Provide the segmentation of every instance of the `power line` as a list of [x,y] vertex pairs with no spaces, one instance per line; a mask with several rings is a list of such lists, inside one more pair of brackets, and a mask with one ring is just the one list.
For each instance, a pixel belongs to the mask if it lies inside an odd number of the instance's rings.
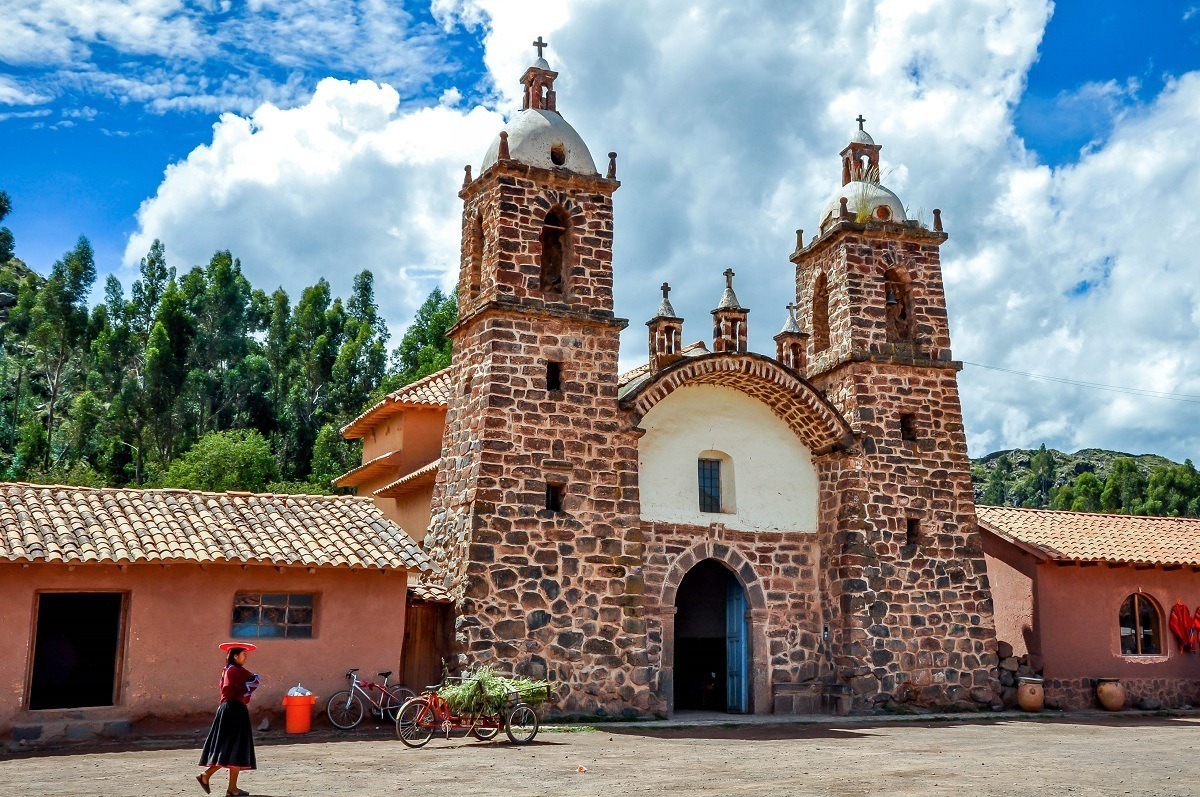
[[1175,401],[1200,404],[1200,396],[1104,384],[1034,373],[966,361],[963,361],[965,365],[1051,382],[1123,394],[1165,399]]

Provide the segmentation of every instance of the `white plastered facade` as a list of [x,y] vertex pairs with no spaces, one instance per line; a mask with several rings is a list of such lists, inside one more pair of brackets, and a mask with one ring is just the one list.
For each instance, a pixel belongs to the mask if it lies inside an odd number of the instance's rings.
[[[638,424],[647,431],[639,442],[639,477],[642,520],[696,525],[723,524],[729,529],[749,531],[815,531],[817,526],[818,482],[810,451],[767,405],[733,388],[711,385],[682,386],[654,406]],[[697,459],[714,458],[714,453],[724,454],[732,464],[733,476],[731,486],[722,464],[722,492],[733,511],[700,512],[698,495]]]

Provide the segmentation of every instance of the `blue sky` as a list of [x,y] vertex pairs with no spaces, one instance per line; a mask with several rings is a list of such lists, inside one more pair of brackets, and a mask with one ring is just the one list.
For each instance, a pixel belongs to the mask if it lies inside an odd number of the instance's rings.
[[[450,285],[457,264],[461,165],[476,164],[517,100],[518,76],[532,57],[531,39],[544,34],[559,78],[559,107],[600,159],[610,148],[619,151],[622,188],[617,197],[617,311],[631,319],[622,361],[633,365],[643,356],[641,322],[656,306],[654,286],[668,279],[689,340],[700,337],[729,265],[739,272],[738,296],[751,307],[751,344],[768,352],[792,283],[787,256],[797,227],[814,230],[816,214],[837,188],[837,155],[860,112],[883,149],[886,181],[916,216],[940,206],[952,237],[943,252],[956,355],[969,362],[1165,392],[1200,394],[1200,281],[1191,253],[1200,249],[1200,233],[1171,210],[1200,203],[1200,168],[1191,157],[1200,120],[1200,2],[1060,2],[1044,0],[847,0],[843,3],[698,0],[434,0],[406,3],[341,0],[0,0],[7,35],[0,38],[0,187],[12,195],[18,256],[42,272],[83,233],[93,240],[100,270],[128,279],[153,237],[163,238],[171,264],[184,269],[230,247],[258,288],[284,287],[293,295],[322,275],[345,293],[351,273],[369,266],[379,277],[381,306],[397,334],[433,285]],[[1200,452],[1196,405],[1095,392],[969,368],[961,377],[972,454],[1011,446],[1108,447],[1194,457]]]

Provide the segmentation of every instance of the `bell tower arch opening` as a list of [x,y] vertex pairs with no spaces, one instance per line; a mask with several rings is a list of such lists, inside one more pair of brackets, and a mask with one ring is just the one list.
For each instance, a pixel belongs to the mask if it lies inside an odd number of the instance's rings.
[[542,291],[552,294],[561,295],[565,293],[565,277],[569,260],[571,231],[568,215],[560,208],[556,207],[548,212],[540,234],[541,251],[540,270],[540,286]]

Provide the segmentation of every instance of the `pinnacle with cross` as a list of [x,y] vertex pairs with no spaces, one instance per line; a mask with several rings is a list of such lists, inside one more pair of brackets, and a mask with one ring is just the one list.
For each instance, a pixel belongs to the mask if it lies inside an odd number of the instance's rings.
[[539,59],[543,57],[543,49],[548,46],[548,43],[544,42],[541,36],[539,35],[538,39],[533,42],[533,46],[537,49],[537,54]]
[[727,284],[727,288],[732,288],[732,279],[735,275],[735,272],[731,268],[727,268],[723,273],[726,278]]
[[865,118],[860,113],[856,120],[858,124],[858,129],[862,132],[864,129]]
[[671,289],[668,283],[664,282],[660,288],[662,292],[664,300],[668,300]]

